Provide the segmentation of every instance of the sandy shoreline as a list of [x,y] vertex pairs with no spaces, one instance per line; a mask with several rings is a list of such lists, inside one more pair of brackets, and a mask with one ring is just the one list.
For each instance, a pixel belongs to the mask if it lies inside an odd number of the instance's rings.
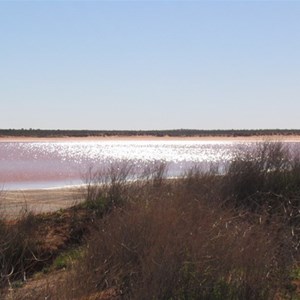
[[18,217],[22,212],[27,211],[31,211],[35,213],[42,213],[54,211],[72,206],[81,202],[84,200],[84,189],[81,187],[67,187],[63,188],[39,189],[27,190],[2,191],[0,194],[0,218],[4,216],[4,218],[11,219]]
[[195,141],[247,141],[251,142],[270,141],[300,142],[300,135],[264,135],[262,136],[239,136],[235,137],[229,136],[228,137],[222,136],[202,136],[180,137],[162,136],[164,137],[150,136],[105,136],[73,137],[8,137],[0,137],[0,143],[3,142],[81,142],[122,141],[172,141],[172,140],[176,141],[180,140]]

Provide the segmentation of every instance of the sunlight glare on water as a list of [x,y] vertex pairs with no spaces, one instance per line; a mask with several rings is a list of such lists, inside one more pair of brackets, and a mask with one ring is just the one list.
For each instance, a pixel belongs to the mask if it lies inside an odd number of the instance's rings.
[[168,176],[178,176],[191,167],[195,165],[201,165],[204,169],[213,163],[219,163],[223,164],[229,161],[237,148],[246,144],[224,141],[189,141],[185,140],[135,141],[110,140],[108,141],[50,142],[0,142],[0,182],[4,184],[5,188],[22,188],[26,187],[60,185],[58,186],[81,183],[82,175],[91,167],[98,169],[116,163],[124,161],[128,161],[141,168],[145,165],[157,162],[164,162],[168,164]]

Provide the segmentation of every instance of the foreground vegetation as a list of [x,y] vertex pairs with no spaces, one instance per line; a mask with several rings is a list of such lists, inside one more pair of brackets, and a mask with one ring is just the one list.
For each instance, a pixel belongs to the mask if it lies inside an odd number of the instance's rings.
[[[137,181],[128,181],[134,172],[132,165],[124,164],[95,172],[89,172],[85,192],[86,201],[70,209],[52,214],[36,216],[27,213],[17,222],[0,221],[0,231],[1,297],[9,299],[219,299],[299,299],[297,291],[300,272],[298,268],[299,258],[298,247],[300,243],[299,227],[300,175],[300,159],[281,143],[262,143],[254,150],[240,154],[229,165],[224,175],[220,176],[216,168],[204,173],[196,167],[179,179],[165,179],[167,168],[162,164],[154,165],[144,170]],[[37,277],[44,281],[39,286]]]

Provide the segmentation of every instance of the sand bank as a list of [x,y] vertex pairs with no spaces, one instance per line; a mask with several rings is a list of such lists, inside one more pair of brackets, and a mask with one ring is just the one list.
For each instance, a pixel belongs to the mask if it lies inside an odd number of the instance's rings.
[[9,219],[17,217],[18,215],[26,210],[31,211],[35,213],[39,213],[55,211],[60,209],[69,207],[81,202],[84,200],[84,192],[82,187],[69,187],[67,188],[59,188],[32,190],[5,191],[1,192],[0,197],[0,217],[4,216],[4,217]]
[[246,141],[252,142],[269,141],[277,141],[296,142],[300,142],[300,135],[264,135],[260,136],[239,136],[235,137],[229,136],[201,136],[181,137],[161,136],[163,137],[151,136],[100,136],[78,137],[40,137],[0,137],[0,142],[77,142],[114,141],[154,141],[174,140],[201,141],[239,141],[237,142]]

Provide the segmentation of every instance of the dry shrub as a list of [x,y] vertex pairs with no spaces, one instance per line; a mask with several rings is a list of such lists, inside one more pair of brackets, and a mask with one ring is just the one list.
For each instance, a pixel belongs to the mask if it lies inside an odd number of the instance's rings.
[[83,190],[83,195],[85,199],[83,206],[85,207],[98,217],[102,217],[104,215],[108,213],[114,208],[122,205],[128,198],[127,191],[128,182],[133,174],[133,165],[128,162],[123,162],[110,165],[107,167],[94,171],[91,167],[88,171],[84,176],[84,180],[86,184]]
[[223,177],[219,175],[219,165],[214,165],[207,171],[203,171],[200,166],[195,166],[186,172],[183,176],[178,182],[180,186],[176,192],[177,194],[184,193],[181,197],[188,197],[200,200],[207,199],[207,201],[221,203],[223,202],[223,198],[221,194],[222,190],[221,190],[223,182]]
[[146,181],[146,182],[151,184],[154,186],[160,186],[163,182],[164,180],[167,176],[168,170],[168,166],[166,162],[162,161],[155,161],[153,162],[148,164],[144,166],[142,172],[140,172],[140,176],[137,178],[140,180]]
[[[266,204],[267,194],[271,195],[282,197],[291,198],[296,194],[300,194],[300,169],[299,156],[292,153],[288,146],[278,142],[269,143],[265,142],[257,145],[254,149],[248,149],[236,156],[230,164],[227,172],[224,178],[224,183],[223,196],[235,199],[238,205],[244,206],[253,210],[260,209],[262,205]],[[273,201],[272,206],[274,208],[280,204],[281,200],[277,201]],[[255,196],[256,200],[252,200]]]
[[20,279],[25,280],[27,276],[40,269],[42,265],[40,258],[40,247],[35,235],[36,226],[38,226],[37,218],[32,214],[25,211],[20,215],[18,220],[9,222],[2,220],[0,222],[0,288],[10,285],[12,281]]
[[291,263],[278,239],[281,232],[276,224],[263,224],[251,221],[246,217],[222,208],[214,202],[200,201],[189,197],[183,198],[162,191],[161,198],[137,203],[128,203],[122,208],[116,209],[109,215],[99,221],[88,242],[87,252],[82,262],[75,268],[73,276],[68,282],[69,288],[64,290],[66,299],[75,299],[94,293],[112,289],[121,297],[126,299],[268,299],[273,297],[277,290],[285,281],[286,271]]
[[83,195],[86,200],[83,205],[98,217],[102,217],[106,214],[111,212],[114,208],[122,206],[125,203],[129,201],[139,201],[146,194],[153,193],[154,190],[159,190],[165,180],[167,169],[167,165],[162,162],[156,162],[146,165],[144,169],[138,170],[133,164],[128,161],[112,164],[107,167],[94,171],[91,167],[84,177],[86,185],[83,191]]
[[300,215],[299,211],[300,203],[300,158],[299,153],[294,153],[288,145],[278,142],[265,142],[259,144],[254,148],[238,154],[229,166],[227,173],[223,177],[223,184],[220,196],[231,205],[257,213],[266,212],[270,218],[276,217],[282,223],[288,226],[294,241],[293,247],[296,255],[300,244]]

